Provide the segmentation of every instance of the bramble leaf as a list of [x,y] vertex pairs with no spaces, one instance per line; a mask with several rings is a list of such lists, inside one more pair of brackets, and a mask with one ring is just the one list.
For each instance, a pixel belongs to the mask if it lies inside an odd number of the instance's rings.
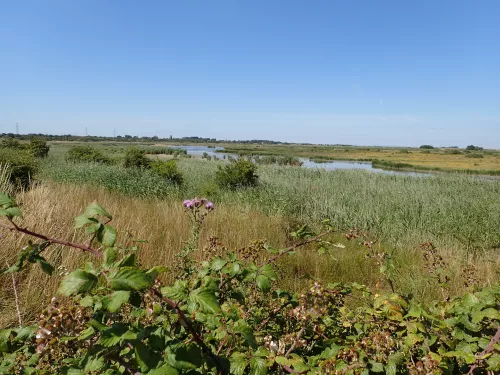
[[256,281],[258,288],[262,290],[264,292],[268,292],[271,288],[271,286],[269,278],[263,275],[258,275],[256,279]]
[[190,299],[194,302],[200,305],[201,309],[206,312],[215,313],[219,312],[220,308],[218,300],[213,289],[205,288],[202,288],[195,290],[190,293]]
[[127,303],[130,297],[130,292],[128,291],[116,291],[111,294],[111,295],[107,297],[104,304],[107,310],[111,312],[116,312],[120,310],[121,306],[125,303]]
[[58,290],[58,293],[67,296],[78,294],[82,292],[91,290],[96,285],[98,280],[96,276],[91,273],[86,272],[81,269],[77,269],[66,276],[62,281]]
[[248,365],[246,354],[237,352],[234,352],[229,359],[230,363],[230,373],[236,375],[243,375],[245,372],[245,370]]
[[139,269],[131,267],[125,267],[120,269],[116,272],[109,276],[109,284],[111,289],[116,290],[127,290],[129,291],[146,289],[152,285],[152,278],[143,271]]
[[85,212],[88,218],[96,215],[100,215],[109,218],[107,219],[112,219],[112,216],[100,205],[95,201],[94,200],[87,208]]

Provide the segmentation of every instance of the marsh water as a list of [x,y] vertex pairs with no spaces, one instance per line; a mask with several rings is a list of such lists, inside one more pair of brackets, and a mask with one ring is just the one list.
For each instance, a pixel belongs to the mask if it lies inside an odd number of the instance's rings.
[[[328,170],[351,169],[360,169],[378,173],[389,174],[393,174],[412,176],[426,176],[431,175],[428,173],[415,172],[407,171],[392,171],[373,167],[371,162],[344,161],[336,160],[321,162],[316,162],[312,161],[308,158],[298,158],[303,162],[302,167],[309,168],[316,168]],[[211,157],[222,159],[229,157],[237,157],[237,155],[233,153],[227,153],[223,152],[224,148],[222,147],[214,147],[201,146],[184,145],[180,146],[168,146],[171,148],[185,149],[190,156],[197,157],[202,157],[205,153]]]

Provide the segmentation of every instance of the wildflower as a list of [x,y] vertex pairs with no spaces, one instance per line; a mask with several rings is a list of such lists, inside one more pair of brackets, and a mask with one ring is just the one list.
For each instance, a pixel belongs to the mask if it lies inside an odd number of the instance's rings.
[[194,204],[192,200],[185,200],[183,203],[183,204],[185,208],[192,209],[194,206]]
[[208,200],[205,206],[206,209],[210,211],[214,209],[215,208],[213,202],[209,201]]

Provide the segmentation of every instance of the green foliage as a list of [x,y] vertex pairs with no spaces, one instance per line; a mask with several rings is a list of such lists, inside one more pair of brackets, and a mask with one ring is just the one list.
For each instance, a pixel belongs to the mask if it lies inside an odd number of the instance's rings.
[[125,151],[124,166],[126,168],[149,168],[150,166],[151,160],[146,157],[145,151],[137,147],[130,147]]
[[[437,300],[424,306],[412,299],[396,293],[375,293],[358,283],[337,283],[325,285],[313,281],[306,290],[298,294],[277,289],[275,261],[308,243],[315,243],[322,248],[331,246],[304,226],[294,233],[297,243],[290,248],[279,250],[266,247],[270,253],[259,256],[260,262],[240,251],[230,251],[214,256],[200,252],[191,253],[191,266],[172,274],[174,283],[163,286],[158,276],[165,268],[142,269],[134,254],[116,244],[106,244],[104,239],[97,238],[98,248],[106,247],[106,254],[96,251],[97,259],[65,275],[58,292],[73,299],[61,305],[54,297],[35,326],[0,329],[0,373],[5,374],[173,374],[239,374],[243,375],[300,373],[306,375],[333,374],[392,374],[396,375],[496,373],[500,372],[500,287],[493,286],[451,299]],[[78,228],[102,228],[113,218],[104,208],[94,202],[76,220]],[[18,206],[8,195],[0,195],[2,210]],[[187,202],[190,214],[202,205],[189,205],[197,199]],[[9,272],[22,270],[22,263],[16,269],[3,270]],[[86,245],[68,244],[79,249]],[[23,248],[20,258],[27,255]],[[381,256],[374,250],[371,256]]]
[[231,189],[235,189],[243,187],[252,187],[257,185],[258,181],[258,175],[256,174],[257,166],[251,161],[244,158],[238,158],[227,165],[221,166],[219,164],[215,177],[216,181],[219,186]]
[[0,147],[4,148],[17,149],[23,149],[25,148],[23,144],[21,144],[18,140],[13,138],[7,137],[8,138],[3,138],[1,143],[0,146]]
[[29,144],[27,148],[35,158],[46,158],[48,155],[50,148],[50,146],[48,146],[46,141],[39,139],[35,138],[31,139]]
[[154,160],[150,164],[151,171],[165,179],[175,184],[180,185],[182,184],[184,179],[182,173],[178,170],[177,164],[174,160],[164,161],[158,160]]
[[68,152],[65,159],[69,162],[79,163],[83,162],[87,162],[103,164],[112,164],[112,160],[105,155],[99,150],[90,146],[76,146],[71,148]]
[[468,145],[466,148],[467,151],[482,151],[483,149],[483,147],[481,147],[473,145]]
[[28,188],[32,181],[34,174],[38,171],[38,166],[33,156],[29,150],[24,149],[0,148],[0,165],[7,165],[8,173],[10,174],[9,181],[17,187]]
[[484,155],[480,153],[469,153],[465,156],[468,158],[484,158]]
[[421,144],[420,149],[434,149],[435,147],[431,145],[422,145]]

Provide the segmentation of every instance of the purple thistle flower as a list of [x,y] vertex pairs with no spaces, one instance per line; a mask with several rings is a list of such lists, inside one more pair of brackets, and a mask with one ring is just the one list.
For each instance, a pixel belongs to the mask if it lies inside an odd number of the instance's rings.
[[205,206],[206,209],[210,211],[214,209],[215,207],[213,203],[214,202],[208,201],[207,202]]
[[185,200],[183,203],[184,207],[189,209],[193,208],[194,205],[192,200]]

